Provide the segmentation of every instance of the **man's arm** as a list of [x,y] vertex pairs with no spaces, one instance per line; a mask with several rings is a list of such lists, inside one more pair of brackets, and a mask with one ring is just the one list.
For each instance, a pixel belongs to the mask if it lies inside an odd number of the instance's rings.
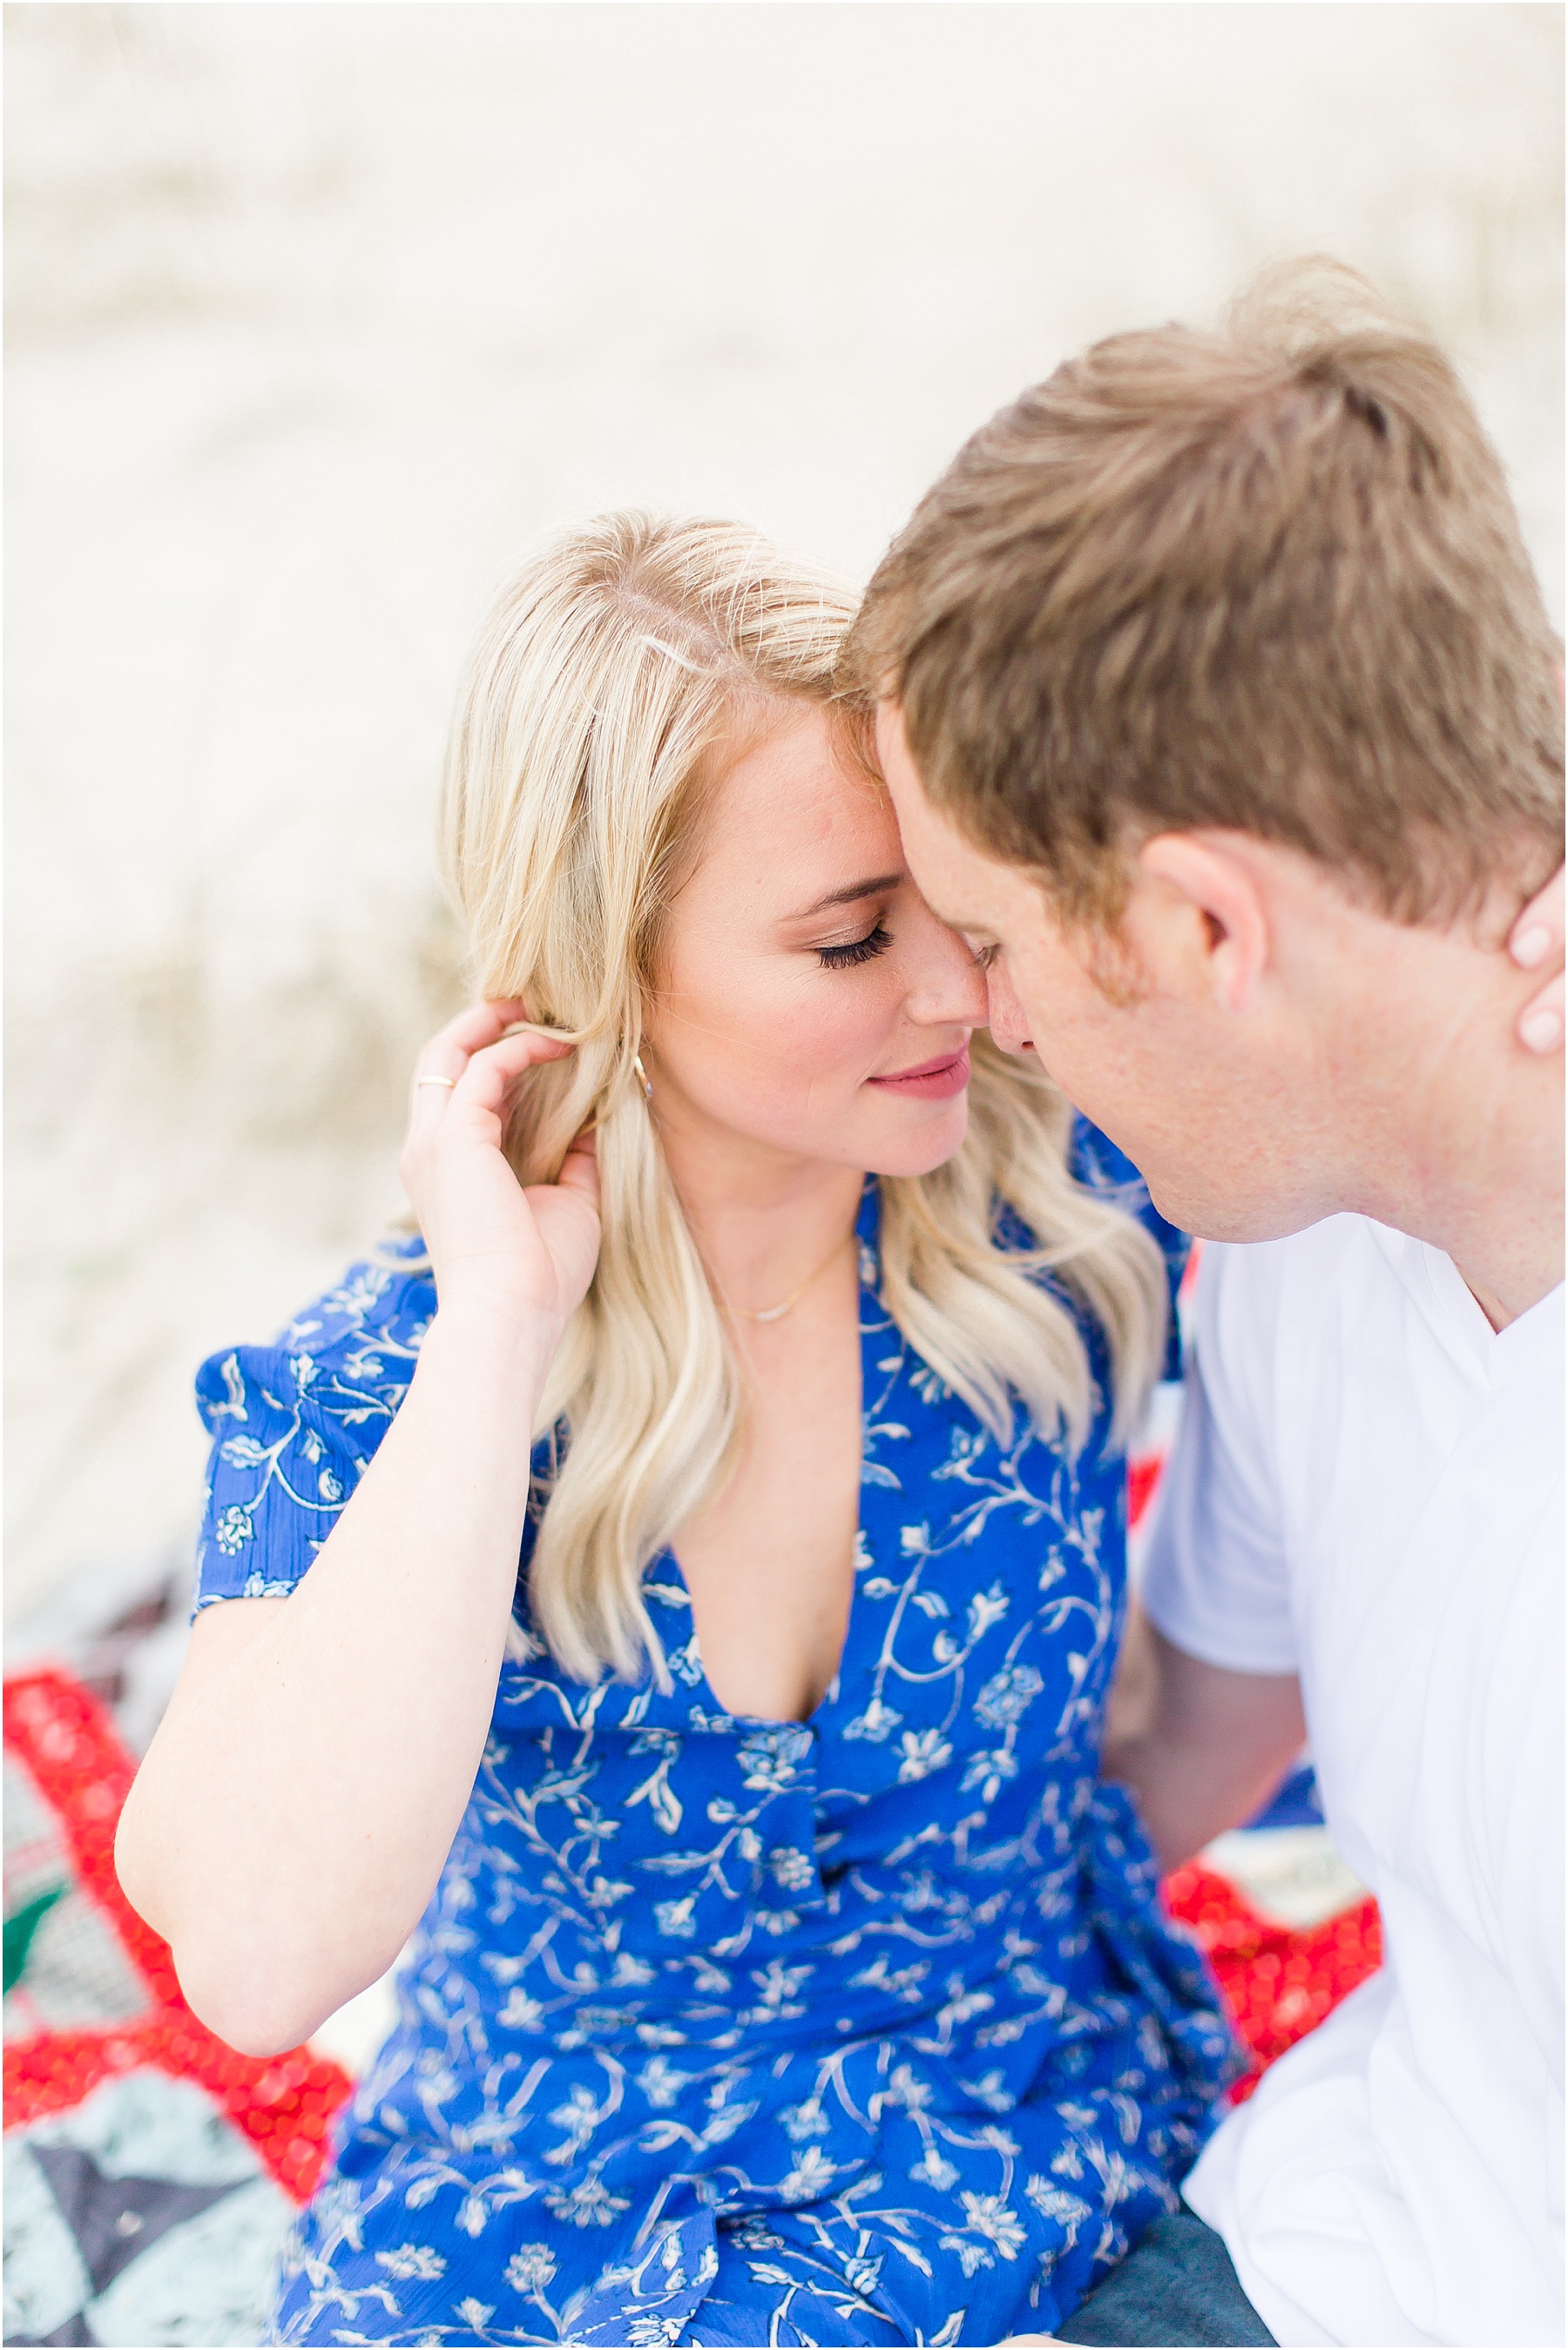
[[1297,1676],[1236,1671],[1203,1662],[1179,1649],[1151,1624],[1134,1601],[1108,1711],[1101,1775],[1125,1784],[1134,1795],[1163,1871],[1176,1867],[1216,1835],[1246,1820],[1272,1792],[1304,1742],[1305,1728]]

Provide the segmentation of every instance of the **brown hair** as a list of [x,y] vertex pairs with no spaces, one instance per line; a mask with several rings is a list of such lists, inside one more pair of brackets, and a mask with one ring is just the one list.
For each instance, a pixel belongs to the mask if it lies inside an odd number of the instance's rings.
[[1556,866],[1563,849],[1563,719],[1556,639],[1548,622],[1501,469],[1454,369],[1426,332],[1396,314],[1349,268],[1324,259],[1277,265],[1242,296],[1218,333],[1172,325],[1104,340],[1001,412],[966,444],[879,564],[847,655],[857,684],[901,703],[910,750],[930,797],[990,852],[1032,866],[1068,915],[1114,923],[1126,893],[1128,849],[1157,830],[1219,826],[1262,835],[1361,878],[1385,911],[1407,920],[1456,913],[1503,872],[1524,889]]

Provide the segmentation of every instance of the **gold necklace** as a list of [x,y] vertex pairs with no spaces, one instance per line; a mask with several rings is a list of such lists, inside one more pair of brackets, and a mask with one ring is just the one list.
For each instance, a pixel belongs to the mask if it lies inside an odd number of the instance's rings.
[[768,1308],[756,1310],[735,1308],[721,1297],[722,1310],[732,1316],[760,1324],[773,1323],[784,1317],[805,1293],[828,1268],[844,1248],[855,1237],[852,1232],[838,1243],[826,1259],[780,1303]]

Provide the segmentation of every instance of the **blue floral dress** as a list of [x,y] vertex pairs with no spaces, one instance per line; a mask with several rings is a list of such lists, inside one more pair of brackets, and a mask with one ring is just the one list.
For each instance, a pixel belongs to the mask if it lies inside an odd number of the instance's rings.
[[[286,2261],[274,2337],[287,2344],[993,2344],[1011,2330],[1051,2330],[1175,2197],[1234,2062],[1215,1985],[1193,1946],[1160,1913],[1152,1858],[1125,1795],[1096,1781],[1101,1716],[1125,1606],[1125,1464],[1106,1453],[1104,1409],[1078,1459],[1026,1423],[1002,1450],[912,1350],[878,1301],[877,1186],[861,1211],[864,1482],[853,1606],[838,1677],[803,1723],[732,1717],[706,1682],[680,1566],[666,1554],[646,1576],[674,1686],[573,1683],[546,1657],[503,1668],[489,1742],[463,1825],[400,1974],[400,2023],[344,2113],[331,2166]],[[400,1406],[435,1302],[429,1274],[361,1264],[266,1347],[213,1357],[197,1385],[214,1440],[198,1604],[294,1588]],[[1134,1172],[1100,1138],[1079,1132],[1082,1180],[1136,1186]],[[1108,1384],[1101,1333],[1082,1320],[1098,1383]],[[1180,1258],[1138,1187],[1129,1197]]]

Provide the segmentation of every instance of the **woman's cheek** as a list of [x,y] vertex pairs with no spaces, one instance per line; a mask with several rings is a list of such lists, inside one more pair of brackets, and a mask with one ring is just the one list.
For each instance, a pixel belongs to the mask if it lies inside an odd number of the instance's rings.
[[877,991],[864,985],[865,972],[854,970],[832,975],[837,983],[833,993],[817,990],[790,1023],[789,1056],[801,1074],[818,1082],[837,1077],[855,1087],[886,1062],[893,1023]]
[[820,1106],[825,1093],[854,1095],[866,1076],[887,1065],[901,993],[888,989],[877,965],[827,972],[814,962],[783,971],[772,966],[750,972],[732,962],[680,995],[680,1048],[689,1081],[713,1109],[763,1108],[774,1116],[789,1101],[805,1110]]

